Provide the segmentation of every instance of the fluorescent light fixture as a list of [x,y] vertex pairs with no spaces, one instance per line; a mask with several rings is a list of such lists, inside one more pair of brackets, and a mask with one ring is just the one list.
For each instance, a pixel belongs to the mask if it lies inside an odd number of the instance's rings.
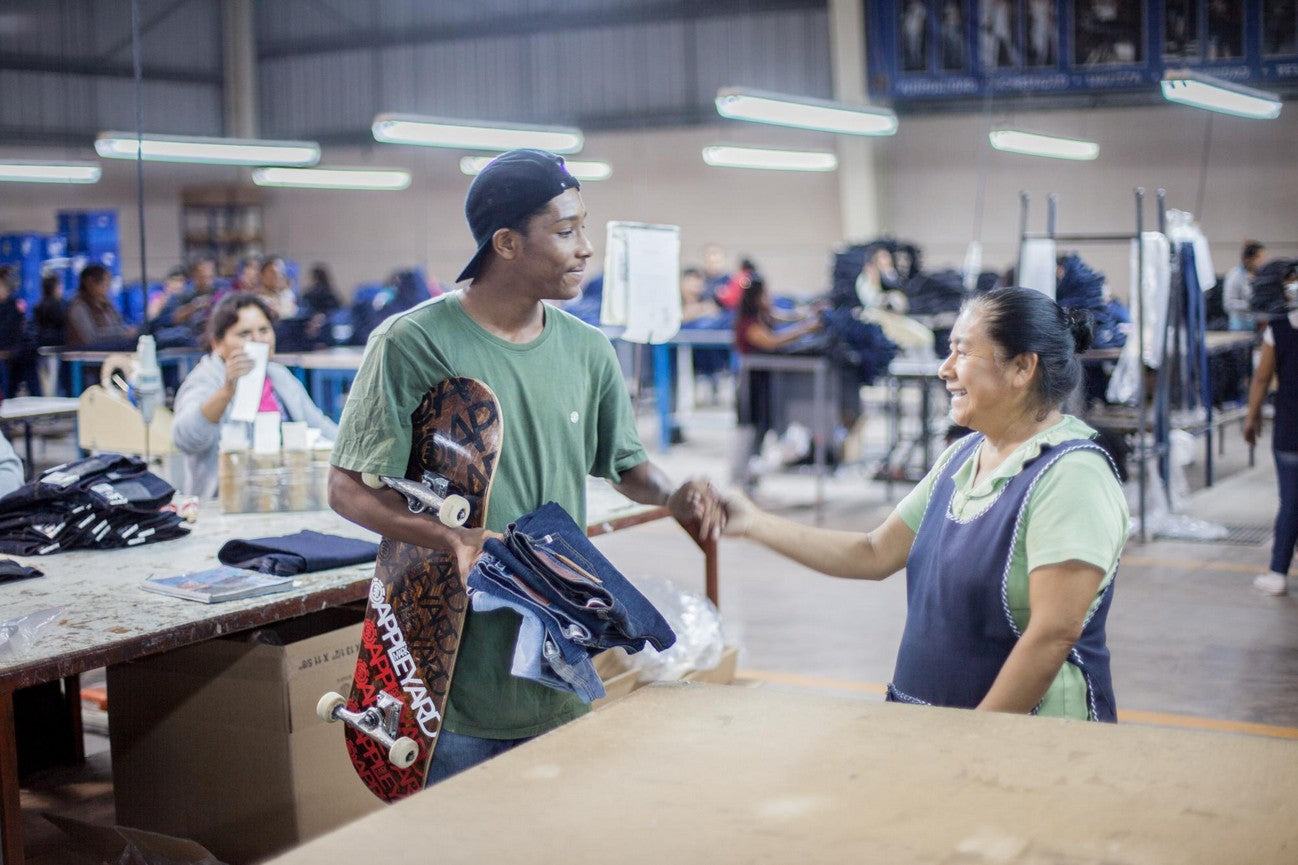
[[1075,160],[1093,160],[1097,158],[1100,146],[1095,142],[1014,130],[997,130],[989,133],[989,139],[992,147],[998,150],[1028,155]]
[[584,144],[583,134],[579,129],[567,127],[548,127],[426,117],[414,115],[380,114],[372,122],[373,137],[380,142],[454,148],[504,151],[516,148],[535,148],[557,153],[572,153],[580,150]]
[[[571,175],[580,181],[596,181],[608,179],[612,173],[611,165],[605,161],[581,160],[565,160],[565,167]],[[478,174],[491,162],[497,157],[491,156],[468,156],[460,158],[460,169],[463,174],[470,176],[474,176]]]
[[704,162],[712,166],[772,170],[805,171],[825,172],[836,170],[837,158],[832,152],[761,148],[718,145],[702,148]]
[[358,168],[320,168],[263,167],[252,169],[252,180],[258,186],[324,189],[360,190],[402,190],[410,186],[411,176],[408,171],[396,169]]
[[876,136],[893,135],[899,124],[895,113],[888,109],[864,106],[854,106],[843,103],[804,97],[784,95],[732,87],[719,89],[715,102],[718,113],[728,118],[806,129],[856,135]]
[[66,161],[56,162],[32,160],[0,160],[0,181],[87,184],[97,182],[102,174],[98,163],[78,161]]
[[222,138],[145,134],[140,143],[134,133],[122,132],[103,132],[96,138],[95,149],[104,158],[135,159],[140,150],[145,161],[261,166],[272,165],[310,166],[319,161],[320,147],[314,142]]
[[1278,94],[1260,90],[1220,79],[1203,73],[1183,69],[1166,71],[1161,82],[1163,96],[1168,100],[1199,108],[1251,119],[1275,119],[1280,115],[1281,101]]

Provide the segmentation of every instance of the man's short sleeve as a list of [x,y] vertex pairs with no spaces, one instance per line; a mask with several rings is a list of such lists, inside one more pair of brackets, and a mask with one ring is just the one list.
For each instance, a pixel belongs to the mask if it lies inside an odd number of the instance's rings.
[[411,416],[424,394],[419,382],[430,380],[426,370],[421,376],[393,339],[391,330],[373,334],[345,404],[331,458],[332,464],[351,471],[403,476],[408,463],[411,447]]
[[598,424],[595,449],[588,473],[617,483],[624,472],[647,460],[648,456],[637,432],[633,410],[626,384],[622,377],[612,345],[606,341],[603,350],[598,352],[599,364],[594,392]]

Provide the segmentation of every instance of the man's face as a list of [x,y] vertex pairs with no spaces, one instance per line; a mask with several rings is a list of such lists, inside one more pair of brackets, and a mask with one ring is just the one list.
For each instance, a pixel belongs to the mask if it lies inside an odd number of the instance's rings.
[[215,263],[208,260],[202,260],[195,267],[193,275],[193,281],[195,289],[204,290],[213,287],[215,282]]
[[1257,271],[1261,264],[1265,254],[1265,249],[1260,249],[1252,255],[1244,259],[1244,267],[1248,272],[1253,273]]
[[520,234],[519,252],[515,259],[516,273],[534,292],[537,300],[570,300],[579,296],[587,262],[594,252],[587,237],[585,226],[587,213],[578,189],[567,189],[548,203],[546,208],[528,221],[525,233]]
[[710,245],[705,249],[704,256],[704,269],[707,276],[712,277],[720,276],[726,272],[726,255],[724,250],[720,246]]

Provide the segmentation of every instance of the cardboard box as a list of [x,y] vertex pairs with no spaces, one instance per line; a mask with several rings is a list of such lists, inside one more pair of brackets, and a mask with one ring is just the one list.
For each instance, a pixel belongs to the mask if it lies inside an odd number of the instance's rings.
[[197,840],[224,862],[241,863],[269,856],[380,807],[382,803],[359,781],[348,758],[341,725],[323,723],[314,712],[319,698],[327,691],[349,692],[358,647],[363,609],[335,608],[261,629],[252,642],[244,635],[218,639],[108,669],[110,737],[118,824]]
[[189,840],[118,826],[107,827],[46,813],[46,819],[60,828],[82,848],[94,854],[100,862],[130,863],[134,865],[224,865],[201,845]]

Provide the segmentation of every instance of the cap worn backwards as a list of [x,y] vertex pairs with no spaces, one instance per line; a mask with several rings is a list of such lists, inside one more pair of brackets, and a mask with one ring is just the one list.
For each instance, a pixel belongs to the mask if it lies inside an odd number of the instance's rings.
[[465,214],[478,249],[455,281],[459,282],[477,276],[491,246],[493,234],[502,228],[513,227],[567,189],[580,189],[580,183],[567,170],[562,157],[545,151],[533,149],[517,149],[506,152],[493,160],[474,178],[466,196]]

